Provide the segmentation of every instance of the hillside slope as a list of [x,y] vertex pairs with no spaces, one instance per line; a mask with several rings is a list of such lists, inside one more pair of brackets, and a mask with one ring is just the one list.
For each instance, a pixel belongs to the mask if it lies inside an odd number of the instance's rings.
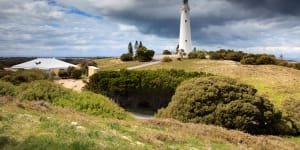
[[147,67],[142,69],[183,69],[187,71],[201,71],[217,75],[229,77],[233,78],[245,83],[252,85],[257,89],[259,94],[263,95],[274,101],[275,103],[280,104],[284,100],[288,98],[300,98],[300,70],[279,66],[271,65],[242,65],[239,63],[231,61],[200,60],[199,59],[189,60],[178,61],[174,60],[173,62],[167,63],[163,63],[152,66]]
[[157,119],[142,121],[131,120],[123,121],[111,119],[105,119],[89,115],[70,109],[46,105],[42,102],[28,102],[26,101],[20,102],[8,97],[0,98],[0,149],[216,149],[220,150],[239,149],[249,149],[279,150],[300,149],[300,147],[290,139],[271,136],[253,136],[237,131],[232,131],[217,127],[205,125],[185,124],[172,120],[161,120]]

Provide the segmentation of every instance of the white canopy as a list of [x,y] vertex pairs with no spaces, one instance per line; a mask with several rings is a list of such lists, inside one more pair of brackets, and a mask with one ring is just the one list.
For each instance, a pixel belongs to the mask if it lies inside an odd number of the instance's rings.
[[77,67],[77,66],[54,58],[39,58],[26,62],[16,65],[15,65],[10,68],[15,69],[36,69],[47,70],[56,68],[61,69],[65,69],[69,67]]

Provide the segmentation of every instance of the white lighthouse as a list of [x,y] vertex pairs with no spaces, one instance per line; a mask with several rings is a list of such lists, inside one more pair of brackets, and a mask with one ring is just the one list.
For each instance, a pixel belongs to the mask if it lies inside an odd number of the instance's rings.
[[184,53],[188,54],[189,53],[192,51],[192,45],[191,32],[190,17],[190,13],[189,15],[190,10],[188,2],[188,0],[183,0],[183,3],[181,9],[181,14],[180,27],[179,44],[179,50],[184,50]]

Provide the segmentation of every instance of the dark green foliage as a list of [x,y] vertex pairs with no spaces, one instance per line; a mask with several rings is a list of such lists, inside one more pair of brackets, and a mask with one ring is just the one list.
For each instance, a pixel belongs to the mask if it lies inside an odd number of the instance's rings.
[[45,80],[50,78],[49,74],[46,72],[41,70],[35,69],[31,70],[24,70],[11,73],[1,78],[2,80],[10,82],[16,85],[26,82],[31,82],[37,80]]
[[241,51],[227,50],[221,49],[217,51],[211,51],[208,53],[210,57],[210,59],[215,60],[230,60],[240,62],[240,60],[244,57],[242,56],[247,55]]
[[167,56],[165,57],[163,57],[161,61],[162,62],[172,62],[172,58],[171,58]]
[[137,108],[140,106],[148,106],[154,110],[159,108],[164,107],[168,104],[171,98],[174,93],[177,86],[184,80],[194,77],[204,76],[206,74],[197,72],[185,72],[182,70],[168,70],[146,71],[134,71],[122,70],[120,71],[103,71],[99,72],[90,78],[90,80],[87,86],[88,89],[94,92],[103,94],[111,98],[122,106],[126,107],[130,107]]
[[188,58],[191,59],[197,59],[195,58],[201,59],[205,59],[205,53],[201,51],[192,51],[194,52],[190,52],[188,55]]
[[276,60],[274,55],[260,54],[247,54],[249,55],[245,55],[242,59],[241,62],[242,64],[253,65],[263,65],[272,64],[276,64]]
[[140,46],[136,52],[135,59],[141,62],[146,62],[151,61],[155,53],[153,50],[148,50],[146,47],[142,46],[141,48]]
[[80,79],[82,74],[82,72],[83,71],[76,69],[72,71],[71,74],[71,78],[74,79]]
[[122,54],[120,58],[122,61],[132,61],[133,59],[133,55],[129,53],[125,53],[127,54]]
[[268,100],[262,97],[256,95],[256,89],[248,85],[238,83],[232,79],[216,77],[210,77],[208,78],[198,78],[183,82],[176,90],[176,92],[167,108],[159,110],[157,114],[158,117],[164,117],[177,119],[186,122],[202,123],[219,125],[231,129],[236,129],[248,132],[254,134],[296,134],[295,130],[286,123],[281,117],[281,113],[275,110],[273,104]]
[[69,74],[68,71],[64,70],[59,70],[59,73],[58,74],[60,78],[65,79],[69,78]]
[[0,97],[3,96],[14,96],[15,94],[15,87],[12,83],[3,81],[0,80]]
[[221,54],[214,52],[209,52],[208,55],[209,55],[209,59],[214,60],[220,60],[224,59]]
[[133,57],[133,49],[131,41],[128,45],[128,54],[131,54]]
[[287,118],[287,120],[291,121],[291,122],[295,127],[295,129],[296,127],[299,134],[300,132],[300,110],[299,112],[300,108],[300,99],[297,100],[293,99],[287,99],[283,102],[282,106]]
[[172,53],[168,50],[164,50],[162,54],[165,55],[171,55]]
[[35,81],[31,83],[25,83],[19,86],[17,90],[17,97],[21,100],[41,100],[46,101],[59,106],[75,108],[76,110],[84,112],[90,114],[103,117],[110,118],[124,119],[129,118],[129,115],[122,109],[105,97],[91,92],[86,92],[78,93],[64,88],[52,82],[48,81]]
[[300,70],[300,63],[296,63],[294,66],[296,67],[294,68]]

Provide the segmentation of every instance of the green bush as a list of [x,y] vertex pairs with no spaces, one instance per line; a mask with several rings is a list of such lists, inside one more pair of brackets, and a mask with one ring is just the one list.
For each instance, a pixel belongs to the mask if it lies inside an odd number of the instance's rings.
[[298,100],[292,99],[287,99],[283,102],[282,106],[287,118],[287,120],[291,121],[293,125],[294,125],[296,129],[297,128],[298,133],[300,133],[300,110],[299,112],[300,106],[300,97]]
[[248,85],[238,83],[232,79],[216,77],[211,77],[207,78],[201,78],[193,79],[183,82],[176,90],[176,92],[167,108],[159,110],[157,114],[158,117],[174,118],[185,122],[202,123],[219,125],[231,129],[236,129],[255,134],[296,134],[295,130],[282,120],[280,112],[276,111],[270,101],[262,97],[256,95],[256,89]]
[[162,62],[172,62],[172,58],[171,58],[167,56],[165,57],[163,57],[161,61]]
[[219,60],[224,59],[220,53],[216,52],[209,52],[208,56],[209,54],[209,59],[214,60]]
[[148,105],[151,109],[156,110],[162,107],[165,107],[170,102],[171,98],[174,93],[177,86],[183,81],[190,78],[204,76],[204,73],[194,72],[185,72],[182,70],[172,70],[140,71],[134,71],[122,70],[120,71],[101,71],[91,77],[89,82],[87,86],[88,89],[96,93],[100,93],[109,97],[120,104],[122,106],[128,108],[136,108],[143,107]]
[[205,59],[205,53],[201,51],[192,51],[194,52],[190,52],[188,55],[188,58],[191,59],[197,59],[195,58],[201,59]]
[[300,63],[296,63],[294,66],[294,68],[300,70]]
[[15,94],[15,87],[12,83],[3,81],[0,80],[0,97],[3,96],[14,96]]
[[49,74],[46,72],[41,70],[35,69],[31,69],[33,70],[25,70],[14,72],[10,74],[3,77],[2,80],[10,82],[16,85],[18,85],[25,82],[31,82],[37,80],[45,80],[50,78]]
[[142,46],[141,47],[140,46],[136,52],[135,59],[141,62],[146,62],[151,61],[155,53],[153,50],[148,50],[146,47]]
[[57,98],[58,98],[63,95],[68,93],[68,90],[65,89],[56,84],[49,81],[34,81],[30,83],[25,83],[20,85],[17,89],[17,98],[21,99],[22,100],[41,100],[51,102]]
[[127,54],[122,54],[120,58],[122,61],[132,61],[133,59],[133,58],[132,54],[126,53]]
[[36,101],[41,100],[49,102],[55,105],[66,107],[70,107],[75,109],[89,114],[107,118],[111,118],[124,119],[130,118],[128,113],[127,113],[121,108],[111,101],[106,97],[90,92],[86,92],[78,93],[64,88],[52,82],[48,81],[33,81],[35,82],[21,84],[17,89],[17,97],[21,100],[32,100]]
[[80,79],[82,74],[82,71],[77,69],[76,69],[72,71],[71,74],[71,78],[76,79]]
[[69,76],[68,71],[64,70],[59,70],[59,74],[58,72],[59,77],[63,79],[67,79]]
[[172,53],[168,50],[164,50],[162,54],[165,55],[171,55]]

